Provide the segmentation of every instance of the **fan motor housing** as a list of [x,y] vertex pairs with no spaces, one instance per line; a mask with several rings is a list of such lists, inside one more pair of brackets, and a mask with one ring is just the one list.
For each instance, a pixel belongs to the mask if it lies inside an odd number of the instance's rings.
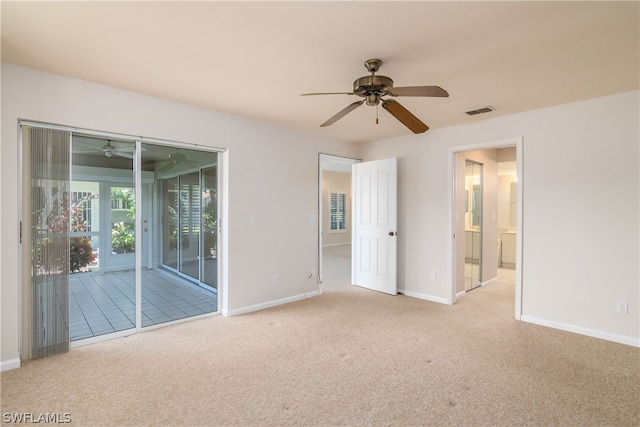
[[354,89],[353,90],[354,94],[363,97],[370,97],[371,95],[380,96],[384,96],[388,94],[388,88],[393,87],[393,80],[389,77],[378,75],[362,76],[355,80],[353,84]]

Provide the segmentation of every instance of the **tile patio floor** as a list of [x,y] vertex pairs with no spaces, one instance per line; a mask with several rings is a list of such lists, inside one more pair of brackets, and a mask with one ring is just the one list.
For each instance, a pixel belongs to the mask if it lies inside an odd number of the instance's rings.
[[[75,341],[133,328],[135,327],[135,278],[133,270],[100,274],[75,274],[70,277],[70,340]],[[217,294],[200,287],[170,273],[156,270],[142,270],[142,323],[143,327],[213,312],[217,311]]]

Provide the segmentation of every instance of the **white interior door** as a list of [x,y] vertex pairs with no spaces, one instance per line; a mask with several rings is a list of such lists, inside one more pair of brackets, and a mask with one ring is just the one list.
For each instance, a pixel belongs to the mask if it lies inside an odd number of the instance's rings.
[[391,158],[382,160],[360,163],[352,165],[353,205],[353,229],[352,284],[393,295],[397,294],[397,158]]

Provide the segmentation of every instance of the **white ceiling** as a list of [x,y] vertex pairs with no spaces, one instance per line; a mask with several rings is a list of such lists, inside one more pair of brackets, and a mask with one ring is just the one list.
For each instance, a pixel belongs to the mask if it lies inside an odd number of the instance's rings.
[[[299,96],[305,92],[350,91],[355,78],[368,74],[363,64],[368,58],[380,58],[384,62],[379,73],[393,78],[396,86],[439,85],[449,92],[450,98],[401,97],[396,99],[433,129],[626,91],[639,89],[639,2],[538,2],[502,1],[392,2],[388,1],[298,2],[14,2],[2,1],[2,61],[13,63],[229,113],[343,141],[366,142],[411,133],[380,107],[380,124],[375,125],[376,107],[362,106],[329,127],[318,126],[357,98],[347,95]],[[470,117],[463,112],[490,105],[497,109],[491,113]]]

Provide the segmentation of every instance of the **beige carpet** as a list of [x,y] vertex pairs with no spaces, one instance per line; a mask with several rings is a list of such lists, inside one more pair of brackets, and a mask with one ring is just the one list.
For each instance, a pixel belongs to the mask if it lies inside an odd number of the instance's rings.
[[280,307],[233,318],[212,317],[71,350],[66,354],[34,361],[1,375],[3,423],[6,413],[69,413],[73,425],[93,426],[144,425],[205,426],[331,426],[335,425],[374,426],[640,426],[640,349],[524,323],[513,321],[513,284],[504,281],[471,292],[452,307],[401,296],[389,296],[335,282],[326,286],[324,295]]

